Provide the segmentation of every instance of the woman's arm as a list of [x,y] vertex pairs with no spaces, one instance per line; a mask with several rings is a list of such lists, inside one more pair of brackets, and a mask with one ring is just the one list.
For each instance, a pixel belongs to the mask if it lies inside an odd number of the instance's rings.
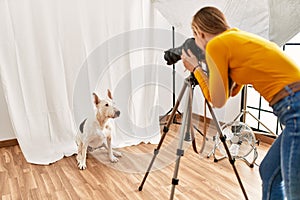
[[194,75],[198,82],[205,99],[210,102],[211,102],[211,100],[209,88],[208,82],[209,82],[207,75],[204,73],[201,67],[197,67],[194,72]]
[[225,104],[229,97],[237,94],[243,86],[232,84],[229,75],[230,59],[231,53],[230,49],[224,42],[221,38],[217,37],[208,42],[206,48],[206,59],[207,65],[209,69],[210,74],[209,75],[209,87],[212,103],[215,107],[221,107]]
[[209,95],[208,79],[207,75],[203,72],[198,60],[194,54],[193,54],[189,49],[187,53],[183,48],[181,58],[186,69],[194,73],[194,75],[198,82],[204,96],[209,102],[211,101],[210,94]]

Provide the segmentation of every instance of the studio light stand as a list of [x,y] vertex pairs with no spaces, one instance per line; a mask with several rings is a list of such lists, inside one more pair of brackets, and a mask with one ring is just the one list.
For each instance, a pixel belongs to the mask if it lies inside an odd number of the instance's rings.
[[[192,74],[187,78],[185,79],[184,84],[181,90],[175,105],[167,122],[163,129],[163,133],[158,145],[156,149],[154,149],[154,154],[146,172],[140,186],[138,187],[139,191],[142,191],[145,182],[150,172],[161,147],[174,117],[181,100],[187,88],[188,90],[187,99],[185,103],[179,138],[178,148],[176,152],[177,157],[173,176],[172,181],[172,187],[170,196],[170,200],[174,200],[175,186],[179,184],[178,173],[179,169],[180,159],[184,154],[183,145],[183,141],[188,137],[190,137],[186,135],[191,135],[193,140],[195,141],[193,128],[191,120],[192,120],[192,114],[193,92],[193,88],[197,85],[197,81]],[[226,143],[218,120],[210,104],[205,100],[205,102],[211,114],[216,126],[219,136],[220,140],[223,144],[225,149],[228,156],[229,161],[232,166],[241,188],[244,196],[246,200],[248,199],[246,192],[240,178],[236,168],[234,164],[235,160],[231,155]]]
[[[172,98],[173,108],[170,109],[167,113],[160,117],[160,122],[173,111],[175,104],[175,77],[176,73],[175,68],[175,64],[173,64],[172,67],[172,87],[173,87],[172,89],[173,93]],[[175,29],[173,25],[172,27],[172,45],[174,49],[175,47]],[[176,116],[174,116],[173,121],[174,124],[180,124],[180,123],[176,121]],[[181,114],[177,109],[176,107],[176,112],[178,112],[181,116]],[[161,123],[161,125],[163,125],[166,123]]]
[[242,95],[243,100],[242,98],[242,100],[243,104],[242,102],[242,107],[241,111],[236,117],[233,121],[235,121],[239,119],[239,118],[243,118],[240,120],[245,123],[246,119],[246,115],[248,114],[253,118],[267,130],[268,130],[270,134],[265,134],[273,137],[276,137],[276,134],[267,127],[261,120],[254,116],[251,112],[247,111],[247,87],[249,86],[245,85],[245,87],[243,88]]

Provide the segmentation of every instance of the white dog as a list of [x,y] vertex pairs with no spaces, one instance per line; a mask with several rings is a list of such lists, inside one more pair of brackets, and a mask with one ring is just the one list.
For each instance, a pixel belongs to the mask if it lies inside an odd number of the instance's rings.
[[[113,107],[110,101],[104,100],[100,100],[98,96],[93,92],[93,98],[96,109],[96,111],[94,115],[84,120],[80,125],[78,132],[76,136],[76,142],[78,146],[78,153],[76,157],[79,169],[86,169],[86,156],[88,148],[93,149],[99,148],[104,146],[108,151],[108,156],[111,162],[119,162],[117,157],[121,157],[121,152],[113,151],[111,145],[111,129],[110,125],[108,121],[109,118],[115,118],[120,116],[120,112],[117,108]],[[112,100],[111,92],[108,89],[108,97]]]

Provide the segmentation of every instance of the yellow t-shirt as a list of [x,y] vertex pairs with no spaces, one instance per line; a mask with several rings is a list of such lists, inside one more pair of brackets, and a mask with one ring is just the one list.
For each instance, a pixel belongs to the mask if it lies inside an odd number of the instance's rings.
[[207,82],[201,75],[200,71],[196,70],[194,74],[197,79],[206,99],[212,103],[215,107],[222,107],[226,102],[229,97],[229,91],[230,79],[237,84],[237,87],[232,91],[231,96],[236,95],[245,84],[250,84],[269,102],[271,101],[274,95],[287,85],[296,81],[300,81],[300,69],[293,60],[286,56],[282,50],[274,43],[253,34],[242,31],[236,28],[232,28],[218,35],[208,42],[205,51],[207,65],[209,69],[209,78]]

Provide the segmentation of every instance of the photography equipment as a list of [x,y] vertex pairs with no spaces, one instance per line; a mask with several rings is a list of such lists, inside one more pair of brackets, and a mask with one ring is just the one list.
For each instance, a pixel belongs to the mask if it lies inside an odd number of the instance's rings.
[[[177,178],[179,169],[180,159],[184,154],[183,145],[184,138],[191,134],[193,142],[195,140],[194,133],[192,124],[191,119],[192,121],[192,114],[193,92],[194,88],[197,82],[192,74],[187,78],[185,79],[184,84],[179,95],[174,108],[167,122],[167,124],[163,129],[163,133],[156,149],[154,149],[154,154],[145,174],[140,186],[137,190],[142,191],[145,182],[150,172],[154,162],[158,154],[167,133],[174,117],[177,109],[184,94],[187,88],[188,88],[187,100],[184,109],[181,128],[180,129],[180,134],[178,148],[176,154],[177,156],[176,163],[172,180],[172,187],[170,197],[171,200],[174,198],[175,186],[179,184],[179,179]],[[215,122],[216,128],[219,134],[218,135],[220,140],[223,144],[228,159],[233,168],[235,174],[237,178],[245,199],[248,200],[246,192],[240,178],[236,168],[234,164],[236,159],[232,156],[226,143],[226,139],[223,135],[219,122],[215,115],[210,103],[209,104],[205,98],[205,103],[209,109],[214,122]]]
[[[227,123],[222,126],[222,131],[231,154],[235,160],[241,160],[245,162],[250,168],[253,168],[258,155],[256,147],[257,142],[254,134],[251,128],[246,124],[242,122],[238,121],[234,121]],[[214,157],[214,163],[227,157],[224,149],[221,145],[221,141],[220,141],[217,133],[213,138],[215,143],[212,151],[207,155],[208,159],[212,154]],[[249,162],[249,155],[253,152],[252,162]]]
[[167,65],[171,65],[174,64],[181,59],[182,51],[183,48],[188,54],[188,51],[186,50],[190,49],[193,54],[197,57],[198,61],[202,61],[205,60],[205,56],[203,51],[197,46],[195,42],[195,38],[189,38],[185,40],[185,41],[182,45],[176,48],[172,48],[164,52],[164,58],[167,62]]
[[[226,124],[222,127],[223,133],[230,148],[230,150],[233,155],[234,159],[238,160],[239,159],[243,161],[251,168],[253,168],[256,160],[258,156],[258,153],[255,145],[258,144],[259,146],[259,141],[257,141],[255,135],[250,127],[245,123],[246,119],[246,114],[248,114],[260,124],[265,127],[265,128],[270,133],[263,133],[263,134],[276,139],[276,134],[271,131],[264,123],[247,110],[247,90],[248,86],[246,84],[242,91],[242,105],[241,112],[236,116],[232,122]],[[218,132],[213,139],[215,142],[214,146],[211,152],[207,156],[208,159],[212,154],[214,157],[214,162],[218,162],[220,160],[224,159],[226,156],[223,150],[220,146],[220,141],[216,138],[218,138]],[[246,133],[241,132],[241,130],[229,130],[232,127],[241,126],[244,130],[248,129]],[[250,163],[246,157],[253,151],[253,159]],[[216,157],[216,149],[221,153],[221,157]]]
[[[172,111],[174,107],[175,103],[175,63],[177,63],[177,61],[181,60],[182,50],[183,48],[188,54],[188,50],[189,48],[194,55],[195,55],[198,60],[199,64],[201,62],[205,63],[205,55],[203,51],[197,46],[195,42],[195,38],[190,38],[186,39],[182,45],[178,47],[174,48],[175,44],[174,27],[172,27],[173,49],[172,47],[168,50],[164,52],[164,58],[167,62],[167,65],[173,65],[173,108],[169,110],[166,114],[161,117],[160,116],[160,121],[170,114]],[[177,124],[181,124],[176,121],[176,116],[174,116],[173,121],[173,123]],[[194,128],[202,135],[203,135],[200,130],[195,127]],[[203,69],[205,73],[209,74],[208,73],[208,69]],[[177,111],[181,116],[181,114],[177,109]]]
[[[175,72],[176,74],[175,67],[175,62],[172,67],[172,85],[173,93],[172,98],[173,108],[172,108],[166,113],[164,115],[160,117],[159,121],[161,122],[164,118],[170,114],[174,108],[175,103],[176,99],[175,94]],[[172,45],[174,49],[175,47],[175,29],[173,25],[172,27]],[[180,123],[176,121],[176,117],[174,115],[173,122],[173,123],[177,124],[181,124]],[[181,116],[181,114],[177,109],[177,111]],[[166,124],[164,123],[160,123],[160,125]]]
[[269,134],[264,133],[264,135],[267,135],[271,137],[276,138],[277,136],[274,132],[267,127],[261,120],[254,116],[251,112],[247,111],[247,90],[248,86],[246,85],[245,85],[242,91],[242,107],[241,111],[236,117],[233,121],[235,121],[240,118],[241,121],[245,123],[246,119],[246,114],[248,114],[260,124],[267,130],[268,130]]

